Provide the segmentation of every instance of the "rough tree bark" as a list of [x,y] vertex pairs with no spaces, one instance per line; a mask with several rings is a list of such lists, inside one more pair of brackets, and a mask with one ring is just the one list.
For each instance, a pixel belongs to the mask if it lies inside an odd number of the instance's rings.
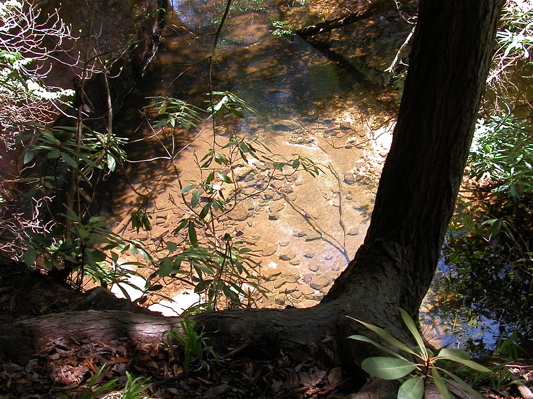
[[[359,332],[367,333],[345,316],[349,315],[385,327],[401,339],[406,337],[401,327],[397,307],[402,307],[415,316],[433,277],[445,231],[452,213],[472,137],[475,120],[489,66],[502,0],[481,0],[475,1],[453,0],[442,1],[422,0],[420,4],[419,23],[415,34],[409,70],[390,153],[387,158],[378,191],[370,228],[364,243],[346,269],[320,304],[312,308],[276,310],[235,310],[198,315],[195,319],[223,350],[258,349],[272,351],[285,349],[294,353],[335,355],[333,360],[355,365],[367,355],[365,347],[347,339],[348,335]],[[110,317],[106,314],[93,313],[85,319],[76,314],[64,315],[61,324],[69,327],[69,334],[79,331],[91,334],[99,316],[105,319],[107,339],[127,334],[142,340],[144,319],[155,325],[145,342],[152,342],[159,332],[171,325],[173,320],[158,322],[143,316],[127,317]],[[53,332],[53,315],[33,321],[28,320],[0,328],[0,348],[20,342],[12,337],[25,336],[52,338],[63,335],[63,331]],[[41,340],[34,339],[36,348]]]

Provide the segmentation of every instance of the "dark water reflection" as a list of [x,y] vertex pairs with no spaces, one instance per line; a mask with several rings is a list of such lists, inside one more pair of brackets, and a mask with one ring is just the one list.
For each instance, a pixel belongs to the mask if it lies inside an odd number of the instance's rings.
[[[533,299],[531,265],[524,264],[520,253],[509,248],[509,244],[501,242],[497,236],[489,240],[479,231],[463,229],[449,231],[447,242],[443,248],[443,255],[431,292],[426,319],[438,327],[443,344],[467,348],[477,354],[491,354],[506,341],[522,357],[532,356],[533,347]],[[476,219],[473,215],[462,215],[461,220],[469,218]],[[481,221],[470,224],[479,226]]]

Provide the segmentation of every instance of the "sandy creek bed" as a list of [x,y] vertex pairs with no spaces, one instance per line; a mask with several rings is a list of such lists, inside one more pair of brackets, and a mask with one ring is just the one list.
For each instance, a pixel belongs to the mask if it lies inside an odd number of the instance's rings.
[[[362,243],[369,223],[379,169],[389,146],[394,118],[364,85],[333,64],[300,38],[277,38],[269,32],[270,23],[266,11],[236,15],[229,22],[213,64],[213,86],[215,90],[230,91],[245,99],[258,112],[247,114],[243,120],[217,121],[218,142],[222,142],[233,134],[259,140],[275,153],[288,158],[296,154],[313,159],[326,173],[314,178],[303,173],[268,180],[267,164],[238,165],[235,172],[245,195],[256,194],[239,203],[223,222],[231,235],[253,241],[262,266],[259,274],[268,279],[262,285],[271,292],[257,301],[258,306],[311,306],[319,301]],[[129,185],[118,177],[108,189],[111,203],[108,215],[114,223],[114,230],[154,248],[168,237],[184,213],[179,203],[179,190],[174,165],[179,169],[182,182],[188,182],[199,175],[195,160],[202,157],[212,144],[213,128],[210,120],[204,120],[196,130],[166,132],[156,136],[135,110],[123,114],[121,128],[130,131],[129,159],[135,161],[128,169]],[[159,52],[126,109],[137,109],[148,103],[143,97],[158,95],[176,96],[201,106],[209,87],[205,68],[195,67],[208,53],[213,36],[193,33],[194,29],[182,21],[178,28],[166,30]],[[132,205],[138,204],[139,198],[136,192],[153,193],[147,204],[153,227],[151,231],[136,233],[127,224]],[[161,291],[168,297],[174,297],[184,286],[178,284]],[[173,165],[166,151],[177,155]],[[142,280],[132,282],[142,286]]]

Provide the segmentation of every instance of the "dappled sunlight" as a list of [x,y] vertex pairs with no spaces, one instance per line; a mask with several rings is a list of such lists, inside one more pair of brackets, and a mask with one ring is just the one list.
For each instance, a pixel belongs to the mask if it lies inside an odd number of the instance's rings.
[[[252,290],[255,304],[262,307],[311,306],[319,302],[361,244],[368,226],[377,178],[390,142],[393,116],[376,101],[354,89],[358,83],[301,39],[275,37],[268,32],[273,11],[262,10],[230,16],[222,34],[213,67],[214,90],[228,90],[240,96],[255,112],[246,112],[244,120],[216,120],[217,145],[222,146],[235,135],[262,142],[280,161],[297,155],[314,160],[325,172],[314,178],[304,173],[271,176],[272,162],[236,163],[233,167],[238,188],[223,183],[222,187],[226,200],[235,208],[224,217],[223,227],[232,237],[251,241],[254,255],[265,267],[255,272],[267,279],[261,285],[270,292],[266,297]],[[135,132],[130,158],[138,161],[128,170],[128,178],[135,190],[115,185],[112,196],[113,210],[118,216],[115,231],[142,242],[153,250],[159,249],[166,240],[175,240],[172,233],[179,221],[188,214],[178,191],[200,177],[198,162],[210,149],[213,141],[212,120],[200,122],[198,129],[168,129],[158,136],[146,125],[155,114],[150,112],[144,128]],[[207,99],[201,82],[207,75],[205,62],[191,69],[190,51],[193,45],[197,60],[210,51],[210,44],[196,39],[184,46],[190,38],[205,35],[204,26],[192,25],[186,21],[202,21],[194,18],[191,10],[179,14],[180,21],[175,28],[166,28],[168,32],[188,31],[183,34],[164,34],[159,54],[154,60],[145,81],[137,91],[143,95],[176,96],[199,106]],[[149,232],[128,232],[128,209],[139,200],[136,192],[148,193],[148,201],[143,205],[153,224]],[[159,294],[170,298],[188,286],[167,283]],[[152,271],[141,268],[137,271],[147,277]],[[166,18],[174,24],[177,20],[172,14]],[[208,13],[195,5],[195,12]],[[193,2],[178,5],[186,8]]]

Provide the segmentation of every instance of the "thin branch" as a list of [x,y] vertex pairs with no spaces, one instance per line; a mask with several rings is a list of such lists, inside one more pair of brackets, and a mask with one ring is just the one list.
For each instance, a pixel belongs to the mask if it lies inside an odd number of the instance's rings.
[[409,43],[413,37],[416,25],[414,25],[404,42],[398,50],[396,54],[394,59],[391,64],[386,70],[385,68],[385,72],[393,73],[395,69],[399,62],[401,56],[405,48]]

